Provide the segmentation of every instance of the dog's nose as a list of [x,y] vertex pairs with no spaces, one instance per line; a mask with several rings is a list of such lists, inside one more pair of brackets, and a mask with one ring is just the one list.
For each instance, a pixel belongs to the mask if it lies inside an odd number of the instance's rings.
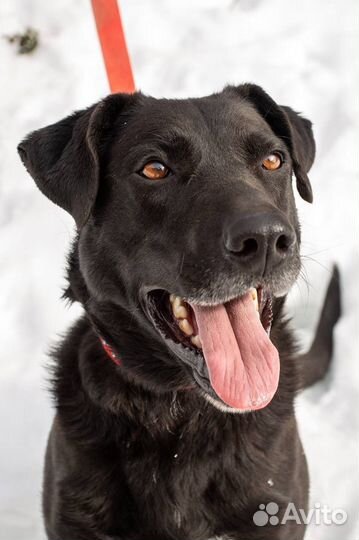
[[264,271],[269,271],[283,261],[286,257],[292,253],[296,240],[296,236],[294,230],[281,216],[274,213],[256,213],[258,214],[243,215],[232,220],[227,226],[224,237],[225,247],[227,251],[236,256],[237,260],[250,272],[263,274]]

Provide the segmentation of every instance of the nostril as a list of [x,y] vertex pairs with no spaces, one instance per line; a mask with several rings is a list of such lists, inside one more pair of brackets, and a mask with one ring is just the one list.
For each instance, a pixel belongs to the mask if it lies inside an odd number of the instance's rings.
[[290,235],[282,234],[277,238],[275,246],[277,251],[282,253],[286,253],[292,245],[293,243],[293,239]]
[[239,251],[238,249],[237,251],[237,255],[244,256],[248,256],[257,253],[258,249],[258,243],[256,239],[254,238],[248,238],[242,241]]
[[256,213],[232,217],[230,221],[225,223],[222,240],[226,255],[236,256],[237,260],[237,264],[241,264],[249,271],[255,271],[259,273],[265,272],[267,268],[271,269],[277,266],[285,260],[290,258],[294,254],[296,242],[296,235],[295,231],[289,223],[276,213],[262,212],[254,212]]

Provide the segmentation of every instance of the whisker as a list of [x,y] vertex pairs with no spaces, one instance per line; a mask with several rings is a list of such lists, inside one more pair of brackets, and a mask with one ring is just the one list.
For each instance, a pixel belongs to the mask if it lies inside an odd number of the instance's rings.
[[301,255],[301,260],[305,259],[309,261],[314,262],[327,272],[331,274],[332,272],[332,268],[328,268],[328,267],[321,263],[317,260],[309,255]]

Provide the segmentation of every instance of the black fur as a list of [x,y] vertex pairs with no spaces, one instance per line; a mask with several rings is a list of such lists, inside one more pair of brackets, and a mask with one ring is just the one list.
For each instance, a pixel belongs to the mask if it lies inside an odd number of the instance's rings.
[[[282,296],[298,276],[300,232],[290,179],[293,171],[301,197],[311,202],[312,194],[307,174],[314,158],[315,147],[310,123],[286,107],[279,107],[262,89],[253,85],[242,85],[202,99],[158,100],[138,94],[109,96],[101,103],[30,135],[18,148],[23,161],[43,193],[73,215],[79,231],[69,259],[67,297],[84,305],[85,313],[55,352],[53,391],[57,412],[48,444],[43,495],[46,530],[50,540],[206,540],[217,535],[236,540],[302,540],[305,526],[295,525],[256,527],[252,518],[260,503],[277,502],[282,513],[289,501],[306,510],[308,491],[308,472],[294,417],[293,400],[303,381],[292,335],[283,317],[283,297],[274,302],[274,319],[271,337],[281,356],[280,386],[270,405],[259,411],[243,414],[225,414],[206,401],[194,380],[191,371],[169,347],[148,317],[143,303],[147,288],[160,288],[185,297],[195,297],[200,292],[212,300],[219,294],[226,296],[226,283],[237,283],[238,296],[260,279],[223,251],[223,230],[242,211],[277,212],[296,233],[296,246],[283,264],[265,271],[259,282]],[[174,173],[161,182],[151,182],[138,174],[145,162],[155,158],[166,162]],[[282,151],[286,162],[276,174],[264,172],[258,163],[274,150]],[[121,368],[112,363],[100,344],[99,335],[106,339],[122,360]]]

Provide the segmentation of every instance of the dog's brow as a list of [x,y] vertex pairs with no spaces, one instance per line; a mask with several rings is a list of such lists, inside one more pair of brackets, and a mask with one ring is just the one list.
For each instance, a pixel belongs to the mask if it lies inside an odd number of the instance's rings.
[[167,130],[161,131],[157,130],[153,130],[148,137],[148,142],[155,143],[166,146],[171,145],[181,144],[188,141],[188,137],[184,136],[186,135],[176,130]]
[[286,151],[286,146],[284,142],[280,139],[276,137],[265,134],[261,132],[248,132],[244,134],[243,133],[241,143],[243,148],[248,154],[256,156],[260,156],[268,152],[269,153],[274,150],[279,150]]
[[172,131],[152,131],[149,133],[144,135],[141,141],[133,148],[135,152],[138,151],[149,150],[156,151],[157,149],[162,151],[167,154],[177,153],[177,157],[182,156],[182,151],[190,153],[193,147],[193,143],[188,136],[185,135],[176,131],[170,130]]

